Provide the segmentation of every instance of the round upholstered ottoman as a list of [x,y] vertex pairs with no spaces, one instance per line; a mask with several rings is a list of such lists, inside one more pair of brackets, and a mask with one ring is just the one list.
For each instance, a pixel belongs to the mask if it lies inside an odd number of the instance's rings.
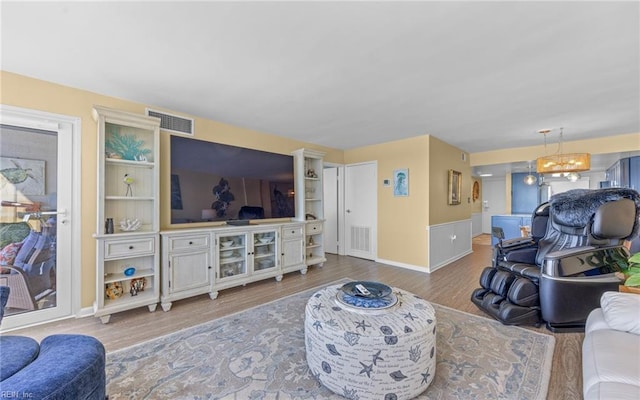
[[326,387],[336,393],[348,398],[393,400],[398,399],[411,399],[425,391],[434,378],[436,365],[436,324],[435,311],[430,303],[404,290],[393,288],[393,297],[397,298],[395,305],[378,309],[367,309],[346,304],[338,299],[341,285],[333,285],[316,292],[307,303],[305,311],[305,332],[306,358],[312,374]]

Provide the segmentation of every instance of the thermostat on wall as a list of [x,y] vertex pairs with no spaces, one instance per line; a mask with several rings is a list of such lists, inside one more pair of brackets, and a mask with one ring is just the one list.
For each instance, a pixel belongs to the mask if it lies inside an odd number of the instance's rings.
[[383,182],[383,186],[390,186],[390,180],[388,179],[384,179]]

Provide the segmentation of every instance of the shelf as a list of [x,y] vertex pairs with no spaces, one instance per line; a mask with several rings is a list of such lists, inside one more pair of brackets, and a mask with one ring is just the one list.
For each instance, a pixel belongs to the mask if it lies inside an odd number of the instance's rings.
[[305,200],[305,201],[310,202],[319,202],[322,200],[318,198],[308,198],[306,199]]
[[150,288],[145,288],[145,291],[138,292],[137,296],[132,296],[127,292],[120,297],[114,300],[110,299],[104,299],[104,306],[103,310],[113,307],[128,305],[132,303],[136,304],[141,303],[151,303],[157,301],[157,297],[154,293],[153,287],[148,287]]
[[262,259],[275,256],[275,253],[271,252],[269,253],[259,254],[255,254],[254,257],[254,259]]
[[129,196],[105,196],[105,200],[116,200],[120,201],[124,200],[133,201],[152,201],[156,199],[152,197],[141,197],[137,196],[133,197]]
[[123,281],[144,277],[153,276],[155,272],[151,269],[145,269],[139,270],[137,269],[135,275],[128,276],[123,273],[110,273],[105,276],[104,281],[105,284],[114,282]]
[[314,256],[315,257],[307,257],[306,262],[307,265],[311,265],[323,263],[327,260],[325,259],[327,258]]
[[144,168],[154,168],[156,163],[150,162],[139,161],[133,160],[127,160],[111,158],[105,158],[105,162],[108,164],[119,165],[123,165]]
[[321,245],[319,244],[315,244],[313,245],[307,245],[306,248],[309,249],[321,247]]
[[318,181],[321,179],[317,177],[313,178],[315,177],[309,177],[305,176],[305,180],[310,181]]
[[245,246],[243,245],[239,245],[237,246],[229,246],[227,247],[219,246],[219,250],[222,251],[228,251],[240,249],[245,249]]
[[245,261],[245,258],[242,256],[236,256],[238,257],[220,258],[220,264],[223,265],[232,263],[243,262]]

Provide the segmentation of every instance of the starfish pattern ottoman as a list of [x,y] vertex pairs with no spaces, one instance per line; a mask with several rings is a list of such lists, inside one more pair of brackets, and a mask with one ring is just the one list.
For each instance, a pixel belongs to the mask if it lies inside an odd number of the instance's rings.
[[425,391],[435,376],[436,358],[436,323],[435,312],[431,304],[409,292],[394,287],[387,299],[392,298],[387,304],[370,306],[346,300],[340,285],[333,285],[316,292],[307,303],[305,311],[305,334],[306,356],[311,373],[328,389],[349,399],[375,399],[388,400],[411,399]]

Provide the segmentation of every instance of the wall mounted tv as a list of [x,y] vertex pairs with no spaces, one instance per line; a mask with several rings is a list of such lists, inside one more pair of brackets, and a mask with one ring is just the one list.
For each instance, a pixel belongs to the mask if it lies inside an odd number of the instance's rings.
[[295,217],[294,166],[293,156],[256,150],[177,136],[171,136],[171,224],[177,224],[197,222],[281,218]]

